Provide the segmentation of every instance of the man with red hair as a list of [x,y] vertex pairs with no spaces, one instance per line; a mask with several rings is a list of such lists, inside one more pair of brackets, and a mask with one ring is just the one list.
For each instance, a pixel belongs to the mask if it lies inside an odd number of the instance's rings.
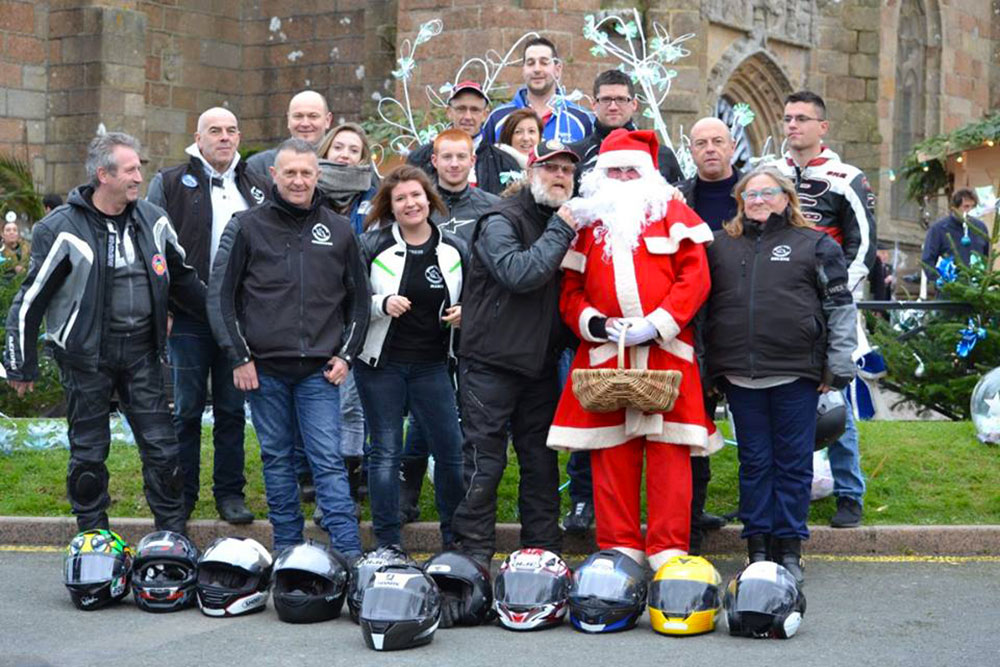
[[[681,371],[680,395],[670,412],[647,413],[631,408],[600,414],[585,410],[574,395],[572,377],[564,390],[547,441],[550,448],[591,451],[598,544],[601,549],[615,548],[643,564],[647,560],[654,571],[672,556],[688,552],[691,490],[690,455],[706,455],[722,444],[705,412],[690,323],[711,290],[705,247],[713,239],[711,230],[674,192],[657,170],[658,143],[653,132],[617,129],[603,141],[594,169],[581,178],[581,198],[569,204],[582,227],[563,262],[564,274],[560,308],[564,320],[581,340],[572,368],[614,368],[617,363],[617,341],[624,336],[627,368]],[[644,538],[640,529],[640,492],[644,457],[647,469],[648,532]]]

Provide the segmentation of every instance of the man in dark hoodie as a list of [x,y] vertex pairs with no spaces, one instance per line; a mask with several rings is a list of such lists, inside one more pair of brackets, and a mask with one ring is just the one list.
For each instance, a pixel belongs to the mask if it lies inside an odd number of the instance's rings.
[[[489,114],[489,99],[478,82],[462,81],[453,88],[449,97],[446,115],[453,128],[465,131],[472,138],[475,157],[475,167],[468,176],[470,184],[492,194],[499,195],[510,180],[521,173],[521,168],[516,159],[494,146],[492,136],[482,132],[483,124]],[[433,178],[436,174],[432,159],[435,143],[430,142],[413,151],[407,158],[407,163],[420,167]]]
[[46,321],[46,336],[59,367],[66,396],[70,451],[66,490],[80,530],[108,528],[108,470],[105,464],[110,448],[109,412],[112,395],[116,392],[140,448],[145,492],[157,530],[186,531],[179,446],[171,419],[161,368],[165,353],[168,305],[204,319],[205,287],[185,257],[169,218],[161,208],[138,198],[142,179],[138,140],[124,133],[112,132],[96,137],[89,145],[86,169],[91,181],[70,193],[67,206],[59,207],[35,226],[29,271],[9,311],[3,363],[8,383],[21,395],[32,390],[38,375],[36,341],[43,316]]
[[304,526],[294,460],[296,426],[312,473],[324,529],[329,533],[332,545],[348,558],[361,554],[361,544],[344,460],[340,448],[340,387],[364,341],[369,317],[369,292],[356,238],[348,220],[326,208],[316,190],[319,173],[318,159],[311,143],[291,138],[278,147],[271,173],[274,185],[266,203],[235,215],[225,230],[214,261],[209,296],[210,323],[217,342],[230,358],[236,388],[246,392],[259,441],[275,552],[303,541]]

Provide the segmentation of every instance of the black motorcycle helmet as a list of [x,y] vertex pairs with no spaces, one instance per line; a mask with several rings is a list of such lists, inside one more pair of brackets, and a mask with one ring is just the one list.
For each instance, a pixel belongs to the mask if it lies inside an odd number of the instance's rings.
[[410,648],[430,643],[439,624],[441,603],[440,593],[433,579],[415,565],[396,564],[381,566],[373,575],[364,593],[359,618],[363,636],[368,647],[378,651]]
[[352,566],[347,601],[351,620],[358,624],[363,593],[376,570],[383,566],[393,564],[401,564],[416,565],[416,563],[405,554],[394,548],[386,547],[381,547],[373,551],[369,552],[355,562]]
[[447,551],[434,556],[424,564],[423,569],[436,583],[442,595],[441,627],[446,628],[454,626],[476,626],[490,621],[494,616],[492,607],[493,597],[489,571],[483,566],[467,555],[452,551]]
[[349,574],[346,559],[338,552],[329,550],[310,541],[286,548],[276,559],[273,570],[274,585],[273,590],[273,603],[280,620],[291,623],[309,623],[333,619],[340,616],[347,590]]
[[728,585],[724,600],[728,627],[731,635],[759,638],[791,638],[797,632],[806,608],[806,600],[792,575],[781,565],[768,561],[762,561],[751,564],[735,576]]
[[848,407],[840,391],[830,391],[820,395],[817,407],[817,419],[814,449],[819,450],[836,442],[845,431]]
[[148,612],[170,612],[188,608],[195,604],[199,553],[193,543],[184,535],[170,531],[157,531],[144,536],[138,545],[133,565],[132,580],[133,597],[138,608]]
[[212,542],[199,560],[197,594],[199,606],[204,614],[217,617],[241,615],[265,610],[272,571],[272,558],[266,549],[259,543],[251,538],[223,537]]
[[64,560],[64,583],[70,594],[73,604],[80,610],[95,610],[122,599],[128,595],[134,553],[130,545],[119,535],[113,531],[102,529],[95,529],[81,532],[73,538],[67,548]]
[[614,550],[602,550],[588,557],[576,571],[569,596],[570,619],[574,628],[587,633],[603,633],[632,629],[645,608],[648,587],[645,568],[624,553]]

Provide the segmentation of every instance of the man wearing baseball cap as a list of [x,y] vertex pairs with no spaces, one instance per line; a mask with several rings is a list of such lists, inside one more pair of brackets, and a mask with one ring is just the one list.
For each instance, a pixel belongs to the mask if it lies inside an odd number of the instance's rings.
[[572,337],[559,316],[560,264],[575,236],[577,223],[567,203],[573,193],[573,177],[578,156],[556,139],[537,146],[528,163],[528,179],[519,192],[500,201],[475,223],[464,295],[459,377],[468,491],[453,517],[453,531],[464,552],[487,565],[495,550],[496,492],[506,464],[508,424],[519,463],[521,478],[518,503],[521,521],[521,546],[542,548],[559,553],[562,544],[559,526],[558,466],[556,452],[546,448],[545,438],[559,397],[558,358]]
[[[474,169],[470,173],[470,184],[492,194],[499,194],[505,187],[510,178],[504,178],[503,174],[520,174],[521,168],[515,159],[494,146],[492,141],[486,139],[481,131],[484,122],[489,114],[490,101],[479,83],[472,81],[462,81],[452,88],[448,101],[446,115],[453,128],[465,131],[473,139],[475,155]],[[408,162],[423,169],[433,178],[436,174],[432,162],[433,142],[429,142],[413,151],[407,158]]]

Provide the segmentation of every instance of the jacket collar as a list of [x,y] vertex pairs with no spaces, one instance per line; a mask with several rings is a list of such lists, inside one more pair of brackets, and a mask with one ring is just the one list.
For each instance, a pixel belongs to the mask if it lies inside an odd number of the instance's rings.
[[271,195],[271,203],[274,208],[296,220],[302,220],[313,214],[316,209],[320,206],[322,199],[319,195],[318,190],[314,191],[309,208],[303,208],[293,205],[282,198],[278,192],[277,187],[272,184]]
[[744,232],[752,236],[761,236],[775,232],[789,225],[788,218],[788,207],[783,212],[771,214],[766,221],[762,224],[744,217]]
[[[393,221],[390,226],[390,230],[393,238],[396,244],[404,248],[408,245],[404,238],[403,238],[397,222]],[[431,235],[430,239],[434,248],[436,248],[440,242],[441,236],[439,228],[432,222],[428,219],[428,223],[431,228]]]

